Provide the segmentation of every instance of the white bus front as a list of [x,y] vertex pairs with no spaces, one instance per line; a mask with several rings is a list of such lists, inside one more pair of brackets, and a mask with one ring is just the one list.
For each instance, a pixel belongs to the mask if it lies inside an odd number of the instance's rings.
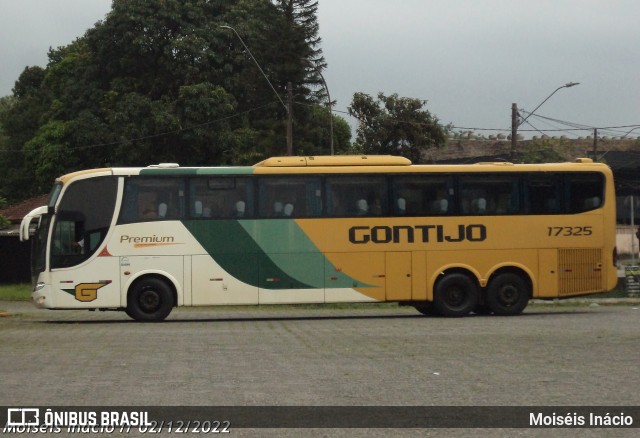
[[[35,209],[24,218],[21,225],[21,240],[32,239],[31,264],[33,289],[32,300],[37,307],[65,309],[74,308],[120,308],[119,282],[115,281],[108,293],[97,297],[96,290],[112,283],[109,272],[118,272],[117,258],[99,256],[112,222],[116,205],[118,181],[108,170],[96,174],[80,174],[63,177],[64,183],[57,181],[46,206]],[[31,233],[32,223],[36,223],[35,232]]]

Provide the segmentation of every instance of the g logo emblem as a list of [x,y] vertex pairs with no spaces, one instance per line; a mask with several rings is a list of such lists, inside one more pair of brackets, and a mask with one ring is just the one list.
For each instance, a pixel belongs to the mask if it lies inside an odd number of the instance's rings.
[[105,283],[83,283],[75,286],[75,297],[78,301],[85,302],[89,302],[93,301],[97,299],[97,290],[105,286]]

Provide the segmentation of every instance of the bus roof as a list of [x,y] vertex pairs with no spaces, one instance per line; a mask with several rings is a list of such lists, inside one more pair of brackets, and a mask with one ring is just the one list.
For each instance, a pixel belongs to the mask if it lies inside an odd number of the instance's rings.
[[56,179],[56,181],[65,184],[78,177],[86,175],[97,174],[112,174],[112,168],[97,168],[95,169],[90,169],[78,171],[63,175]]
[[250,166],[190,167],[182,167],[173,163],[152,165],[145,167],[88,169],[63,175],[56,180],[65,184],[79,177],[99,176],[101,174],[109,174],[125,176],[136,175],[173,175],[235,175],[313,173],[366,173],[447,172],[457,173],[462,172],[505,172],[518,171],[531,172],[596,171],[610,173],[609,166],[596,162],[588,158],[579,158],[572,162],[533,164],[516,164],[508,162],[488,162],[469,164],[431,164],[413,165],[409,159],[400,156],[382,155],[352,155],[350,156],[300,156],[272,157]]
[[405,157],[388,155],[373,155],[369,156],[365,155],[347,155],[343,156],[337,155],[335,156],[309,156],[307,157],[297,156],[275,157],[269,158],[254,165],[254,167],[300,167],[353,166],[409,166],[413,163]]

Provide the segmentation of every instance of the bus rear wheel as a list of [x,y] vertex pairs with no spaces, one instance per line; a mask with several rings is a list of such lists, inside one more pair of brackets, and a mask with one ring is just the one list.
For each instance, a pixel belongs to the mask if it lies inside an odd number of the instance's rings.
[[527,305],[530,297],[530,288],[527,282],[520,275],[513,273],[502,273],[490,281],[487,289],[486,298],[488,305],[495,315],[504,316],[511,316],[520,314]]
[[444,316],[455,317],[465,316],[473,310],[478,302],[478,288],[475,282],[467,275],[460,273],[451,273],[444,276],[437,284],[434,293],[434,303],[438,312]]
[[136,282],[129,291],[127,303],[126,313],[131,317],[137,321],[144,322],[158,322],[164,320],[169,314],[174,306],[174,301],[171,289],[165,281],[154,277],[142,279]]

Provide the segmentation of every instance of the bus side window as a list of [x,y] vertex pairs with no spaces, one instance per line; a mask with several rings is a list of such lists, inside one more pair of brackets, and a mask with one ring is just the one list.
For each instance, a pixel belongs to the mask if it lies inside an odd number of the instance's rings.
[[569,207],[569,213],[578,213],[596,209],[602,206],[604,186],[604,181],[602,175],[598,173],[575,173],[565,175],[565,181],[567,196],[567,203]]
[[454,203],[450,201],[449,188],[451,184],[450,177],[439,175],[420,174],[416,175],[396,175],[392,177],[392,197],[394,201],[394,215],[421,216],[442,216],[450,213],[450,207]]
[[136,201],[138,197],[137,188],[137,184],[125,184],[124,195],[120,217],[120,221],[118,222],[127,223],[134,222],[138,216],[138,206]]
[[118,223],[127,223],[160,220],[173,220],[182,218],[185,214],[185,187],[184,180],[177,178],[163,178],[131,177],[126,179],[123,203],[124,207]]
[[517,213],[519,209],[519,176],[516,174],[507,175],[487,174],[478,174],[469,176],[460,176],[462,213],[469,215],[504,215]]
[[259,200],[258,212],[260,217],[269,218],[290,218],[319,217],[322,212],[322,200],[321,181],[320,177],[314,176],[281,175],[277,176],[262,177],[258,180]]
[[214,192],[208,188],[208,182],[206,178],[192,178],[189,182],[189,192],[190,196],[189,207],[189,213],[191,218],[207,218],[211,217],[213,213],[217,213],[220,209],[217,199]]
[[327,192],[328,202],[327,211],[327,215],[331,217],[343,217],[349,215],[349,200],[347,196],[348,194],[341,191],[335,186],[328,183],[327,186],[328,187]]
[[352,175],[348,176],[329,176],[326,181],[328,202],[327,215],[331,217],[385,216],[389,214],[387,192],[387,186],[385,177],[377,175]]
[[253,217],[253,182],[251,178],[230,176],[198,176],[189,179],[189,214],[191,218],[216,219],[248,218]]
[[525,180],[525,212],[531,214],[539,214],[543,215],[558,214],[562,212],[561,190],[562,184],[562,177],[559,175],[538,175],[530,174]]

